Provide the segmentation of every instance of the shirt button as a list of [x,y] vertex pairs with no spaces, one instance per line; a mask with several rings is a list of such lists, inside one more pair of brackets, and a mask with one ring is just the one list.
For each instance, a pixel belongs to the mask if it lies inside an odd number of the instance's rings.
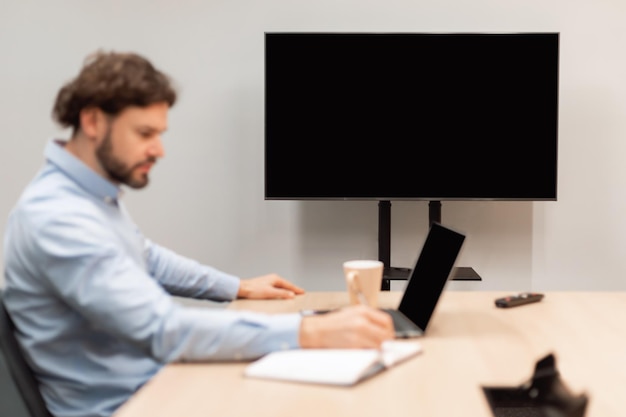
[[104,199],[105,203],[110,204],[111,204],[115,201],[114,200],[113,198],[109,196],[105,196]]
[[289,348],[289,344],[287,342],[283,342],[282,344],[281,342],[280,348],[283,350],[288,350]]
[[239,361],[243,359],[243,355],[239,352],[237,352],[236,354],[235,352],[234,359],[237,361]]

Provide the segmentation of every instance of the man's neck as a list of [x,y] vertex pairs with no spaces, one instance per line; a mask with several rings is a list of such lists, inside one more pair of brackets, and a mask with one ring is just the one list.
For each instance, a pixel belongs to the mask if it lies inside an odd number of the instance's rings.
[[103,169],[96,156],[96,152],[94,142],[88,138],[83,136],[79,132],[73,136],[70,140],[66,142],[65,149],[70,153],[79,159],[99,175],[108,180],[108,181],[112,181]]

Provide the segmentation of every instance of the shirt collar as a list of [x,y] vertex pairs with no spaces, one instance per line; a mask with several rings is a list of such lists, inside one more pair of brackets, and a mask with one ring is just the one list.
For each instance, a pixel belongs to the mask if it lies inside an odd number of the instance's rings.
[[112,183],[101,176],[94,171],[78,158],[64,149],[66,141],[51,139],[47,145],[45,151],[45,156],[48,161],[53,164],[70,178],[87,191],[108,204],[116,204],[122,195],[122,191],[120,187]]

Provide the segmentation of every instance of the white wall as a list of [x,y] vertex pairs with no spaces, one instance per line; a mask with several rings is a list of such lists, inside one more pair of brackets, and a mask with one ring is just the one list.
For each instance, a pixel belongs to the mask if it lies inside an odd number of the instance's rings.
[[[485,31],[489,32],[552,31],[561,32],[558,202],[443,202],[442,222],[467,233],[468,237],[458,265],[474,267],[484,280],[477,283],[452,282],[452,289],[545,290],[559,289],[626,290],[626,220],[623,215],[626,203],[626,101],[626,3],[621,1],[541,0],[378,0],[229,0],[135,0],[95,1],[73,0],[0,0],[0,218],[4,221],[19,193],[42,163],[43,146],[50,136],[68,137],[52,123],[50,113],[55,94],[62,84],[77,73],[85,56],[98,48],[141,52],[177,81],[181,95],[170,115],[170,129],[166,136],[166,158],[153,170],[152,183],[146,190],[129,192],[125,198],[132,213],[146,235],[172,249],[243,277],[274,271],[311,290],[344,289],[340,262],[349,258],[377,256],[377,202],[309,202],[263,201],[263,34],[267,31],[438,31]],[[411,267],[426,234],[428,202],[392,202],[392,265]]]

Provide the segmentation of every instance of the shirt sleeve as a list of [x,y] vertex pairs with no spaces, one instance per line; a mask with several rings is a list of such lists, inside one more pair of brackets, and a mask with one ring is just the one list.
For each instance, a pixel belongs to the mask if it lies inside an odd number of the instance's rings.
[[159,283],[171,294],[178,296],[219,301],[229,301],[236,298],[240,282],[239,278],[216,269],[199,263],[158,245],[148,239],[145,239],[145,250],[149,274],[156,278]]
[[[253,359],[275,350],[298,347],[298,333],[301,319],[298,314],[275,315],[205,308],[191,308],[175,303],[160,284],[134,259],[127,254],[115,233],[100,218],[74,214],[70,216],[55,216],[37,231],[29,243],[39,261],[34,267],[39,269],[38,275],[45,278],[45,284],[72,309],[93,327],[130,342],[160,362],[185,361],[212,361]],[[178,286],[173,279],[175,272],[188,262],[158,249],[150,255],[155,257],[153,268],[158,276],[167,282],[168,289]],[[222,281],[205,278],[212,274],[196,267],[182,279],[186,282],[202,282],[200,294],[221,294],[215,288]],[[222,296],[227,297],[227,291]]]

